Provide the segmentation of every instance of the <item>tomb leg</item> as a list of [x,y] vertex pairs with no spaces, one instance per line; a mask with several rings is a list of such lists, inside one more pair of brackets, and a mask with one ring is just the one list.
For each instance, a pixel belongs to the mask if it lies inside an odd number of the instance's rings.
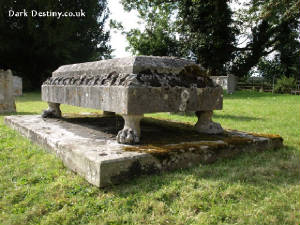
[[143,115],[127,115],[123,114],[121,115],[125,121],[124,128],[118,132],[117,139],[118,143],[125,144],[135,144],[139,143],[140,139],[141,130],[140,129],[140,120],[142,119]]
[[107,111],[103,111],[103,115],[106,116],[114,116],[115,114],[115,112]]
[[198,120],[196,124],[195,123],[195,128],[199,133],[212,134],[219,134],[224,132],[223,128],[222,127],[219,123],[213,122],[212,119],[213,111],[196,111],[195,113],[198,118]]
[[42,114],[42,117],[45,118],[60,118],[61,116],[60,104],[58,103],[56,103],[48,102],[48,109],[44,110]]

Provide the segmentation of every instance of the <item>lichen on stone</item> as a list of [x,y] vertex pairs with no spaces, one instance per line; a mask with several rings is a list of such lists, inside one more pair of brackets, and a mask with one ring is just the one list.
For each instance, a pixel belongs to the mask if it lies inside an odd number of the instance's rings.
[[248,133],[250,134],[257,137],[261,137],[273,139],[279,139],[283,140],[283,139],[280,135],[276,134],[263,134],[251,132],[252,133]]
[[208,77],[208,74],[206,70],[202,69],[199,65],[196,64],[193,64],[185,66],[181,72],[180,71],[180,75],[184,76],[193,77]]
[[253,140],[253,139],[248,138],[244,137],[232,136],[231,137],[227,137],[223,139],[224,141],[225,142],[232,145],[243,145],[248,144],[254,141]]
[[213,87],[214,85],[211,79],[202,71],[196,66],[189,66],[184,68],[181,73],[177,74],[165,73],[152,72],[151,70],[145,70],[137,74],[132,74],[112,72],[108,74],[82,75],[70,75],[66,74],[63,76],[57,76],[48,78],[42,85],[64,85],[87,86],[123,86],[128,87],[132,86],[151,87],[175,87],[196,88]]

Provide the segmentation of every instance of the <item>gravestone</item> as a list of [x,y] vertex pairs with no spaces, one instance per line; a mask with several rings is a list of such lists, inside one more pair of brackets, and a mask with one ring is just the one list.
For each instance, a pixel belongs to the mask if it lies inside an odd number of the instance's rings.
[[237,79],[238,79],[235,75],[229,74],[228,77],[227,89],[227,93],[230,93],[231,94],[235,92],[237,87]]
[[11,70],[0,70],[0,113],[7,113],[16,112],[15,100],[14,96],[13,81],[13,76]]
[[215,84],[219,85],[230,94],[234,93],[236,91],[237,83],[237,79],[234,75],[230,74],[227,76],[210,76],[210,77],[213,81]]
[[212,121],[212,116],[213,110],[218,110],[222,109],[222,89],[219,85],[215,85],[207,75],[203,68],[192,61],[177,58],[165,57],[141,56],[135,57],[130,57],[113,59],[62,66],[52,73],[52,77],[43,83],[42,88],[42,100],[48,102],[49,108],[43,112],[43,117],[61,117],[60,104],[67,104],[84,107],[100,109],[106,112],[114,112],[121,115],[125,121],[123,129],[119,131],[117,138],[118,142],[124,144],[134,144],[139,143],[141,135],[140,125],[140,121],[145,113],[164,112],[195,111],[199,121],[195,125],[196,130],[201,133],[216,134],[224,132],[221,125]]
[[13,82],[14,96],[22,96],[22,78],[17,76],[13,76]]

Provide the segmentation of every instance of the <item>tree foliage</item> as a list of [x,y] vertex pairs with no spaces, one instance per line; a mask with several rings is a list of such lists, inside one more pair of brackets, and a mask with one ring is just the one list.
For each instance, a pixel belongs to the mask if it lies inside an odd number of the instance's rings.
[[183,48],[190,49],[197,58],[197,61],[210,71],[211,74],[216,75],[221,75],[226,73],[226,63],[233,59],[233,55],[235,40],[235,30],[232,26],[232,12],[227,2],[223,0],[183,0],[178,3],[179,8],[178,12],[178,16],[180,36],[180,42],[184,44]]
[[295,89],[296,85],[295,79],[293,77],[289,77],[283,76],[282,77],[278,79],[276,85],[275,84],[274,91],[277,93],[291,93],[292,90]]
[[274,80],[279,78],[283,76],[285,76],[285,72],[281,65],[279,56],[278,55],[271,59],[262,58],[257,65],[257,68],[259,72],[263,77],[266,80],[272,83]]
[[[131,29],[130,31],[124,32],[129,43],[129,47],[126,49],[137,55],[172,56],[178,56],[180,55],[178,47],[179,45],[178,41],[176,38],[176,28],[174,22],[172,18],[173,14],[173,10],[177,7],[172,3],[157,4],[157,2],[147,1],[127,1],[123,1],[125,10],[129,11],[134,9],[138,11],[140,19],[144,21],[144,28],[142,31],[138,29]],[[119,28],[123,29],[123,27],[114,23],[113,28]]]
[[291,70],[293,66],[295,72],[296,61],[299,61],[299,28],[298,30],[299,22],[299,8],[300,0],[294,0],[289,1],[283,0],[268,0],[264,1],[260,0],[250,0],[248,8],[237,12],[237,19],[240,23],[240,30],[251,30],[246,34],[249,40],[246,46],[237,50],[235,60],[233,64],[232,72],[237,75],[242,75],[248,73],[250,69],[257,65],[262,58],[266,57],[271,53],[275,54],[280,56],[280,63],[285,65],[285,72],[288,76],[292,75]]
[[[130,10],[134,9],[138,11],[140,18],[145,21],[146,27],[144,31],[134,29],[126,33],[130,46],[130,50],[134,53],[153,55],[165,55],[180,56],[194,58],[214,74],[225,73],[225,69],[226,63],[232,59],[233,45],[235,41],[234,29],[229,28],[232,22],[231,15],[231,11],[226,2],[222,0],[211,0],[207,1],[201,0],[196,1],[188,0],[177,1],[159,0],[149,1],[141,0],[137,1],[129,0],[122,0],[125,10]],[[214,21],[210,18],[216,18]]]
[[171,9],[170,5],[154,5],[153,7],[147,8],[143,8],[139,9],[141,13],[139,14],[145,19],[147,19],[147,23],[143,32],[137,29],[133,29],[127,33],[127,39],[130,44],[130,48],[133,53],[137,54],[145,55],[145,54],[158,56],[161,55],[171,56],[175,56],[179,54],[177,49],[178,43],[175,36],[174,31],[174,25],[171,21]]
[[[232,73],[238,76],[244,76],[265,57],[269,55],[273,52],[276,52],[287,74],[295,74],[296,62],[299,61],[299,12],[300,0],[249,0],[245,8],[232,12],[229,6],[230,1],[214,0],[154,0],[150,1],[142,0],[122,0],[124,8],[129,11],[133,9],[137,10],[141,18],[145,21],[146,29],[142,30],[135,29],[126,33],[132,52],[137,53],[150,55],[154,53],[161,55],[170,55],[194,58],[210,71],[211,73],[220,75],[228,73]],[[151,26],[151,34],[162,33],[161,38],[152,38],[155,36],[148,34],[147,26]],[[173,52],[166,48],[162,47],[162,43],[171,45],[171,49],[177,49]],[[169,9],[164,11],[158,10],[154,10],[156,7]],[[242,45],[239,40],[245,40]]]
[[[109,32],[104,31],[104,24],[108,16],[107,1],[89,0],[66,0],[62,1],[54,0],[33,0],[29,1],[17,0],[1,0],[0,5],[0,68],[11,69],[23,77],[24,83],[36,88],[40,86],[41,82],[54,70],[60,65],[87,61],[96,59],[109,57],[111,52],[110,47],[107,43],[109,39]],[[58,19],[57,17],[32,17],[30,14],[31,10],[36,10],[42,12],[48,11],[57,12],[80,12],[81,9],[85,14],[85,17],[62,17]],[[19,11],[25,10],[29,13],[27,17],[9,17],[8,10]]]

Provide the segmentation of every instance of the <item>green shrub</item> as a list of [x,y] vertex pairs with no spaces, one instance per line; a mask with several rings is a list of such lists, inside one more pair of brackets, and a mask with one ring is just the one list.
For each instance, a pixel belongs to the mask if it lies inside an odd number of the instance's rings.
[[296,87],[296,83],[294,78],[293,77],[289,77],[283,76],[279,79],[278,79],[276,84],[274,88],[274,91],[277,93],[290,93],[292,92],[290,91]]

